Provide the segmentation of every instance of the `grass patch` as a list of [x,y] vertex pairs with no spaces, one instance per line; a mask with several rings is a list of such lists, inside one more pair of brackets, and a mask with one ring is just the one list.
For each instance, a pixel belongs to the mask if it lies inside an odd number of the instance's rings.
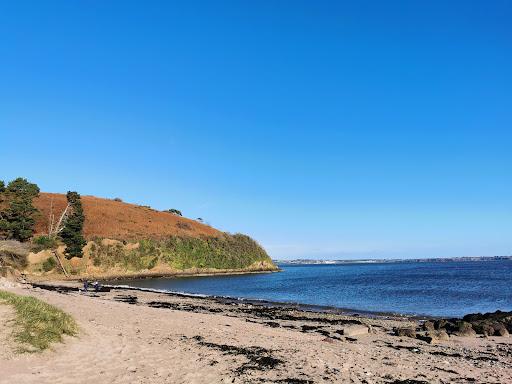
[[55,307],[33,297],[15,295],[9,292],[0,290],[0,304],[9,304],[15,309],[16,317],[14,320],[14,338],[20,345],[19,352],[37,352],[45,350],[53,343],[58,342],[62,342],[63,335],[76,336],[78,329],[77,325],[72,317],[61,310]]

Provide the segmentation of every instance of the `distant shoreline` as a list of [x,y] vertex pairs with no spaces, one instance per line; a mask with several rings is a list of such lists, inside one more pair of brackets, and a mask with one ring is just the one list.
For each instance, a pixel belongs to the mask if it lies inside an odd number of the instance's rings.
[[305,259],[281,260],[272,260],[276,264],[281,264],[288,265],[292,264],[303,265],[325,265],[348,264],[371,264],[394,263],[418,263],[437,262],[441,263],[446,262],[473,262],[482,261],[489,262],[493,261],[512,260],[512,255],[510,256],[486,256],[464,257],[458,257],[446,258],[442,257],[438,258],[404,259],[357,259],[353,260],[343,259],[331,259],[327,260]]

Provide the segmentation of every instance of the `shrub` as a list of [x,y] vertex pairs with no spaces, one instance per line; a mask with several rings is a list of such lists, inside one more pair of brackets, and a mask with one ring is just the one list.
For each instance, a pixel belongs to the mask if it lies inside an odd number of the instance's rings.
[[42,235],[42,236],[35,237],[32,241],[33,245],[33,251],[38,252],[45,249],[53,249],[57,247],[58,245],[58,241],[54,238],[47,236]]
[[42,265],[42,268],[44,272],[48,272],[54,269],[57,265],[57,263],[53,257],[49,257]]
[[112,200],[118,202],[123,202],[123,200],[121,198],[117,197]]

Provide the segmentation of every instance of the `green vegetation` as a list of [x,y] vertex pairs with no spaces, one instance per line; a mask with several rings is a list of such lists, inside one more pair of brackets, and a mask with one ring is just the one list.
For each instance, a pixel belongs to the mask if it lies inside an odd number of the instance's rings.
[[86,242],[83,236],[83,227],[85,218],[81,202],[80,195],[76,192],[69,191],[67,194],[67,198],[71,211],[65,222],[65,225],[60,233],[60,237],[66,245],[66,258],[78,257],[83,257],[82,248],[85,246]]
[[44,272],[48,272],[54,269],[57,265],[55,258],[51,257],[44,261],[42,265],[42,269]]
[[151,240],[141,240],[138,247],[126,247],[120,242],[107,245],[98,240],[90,249],[90,255],[95,266],[100,267],[106,270],[117,267],[134,272],[144,270],[150,270],[161,263],[178,270],[193,268],[234,269],[242,269],[247,268],[258,262],[266,262],[271,266],[271,260],[263,248],[248,236],[240,234],[225,234],[220,237],[205,237],[201,238],[173,236],[166,240],[159,241]]
[[11,239],[21,241],[26,241],[33,235],[35,223],[35,216],[38,211],[33,205],[32,201],[39,193],[39,187],[35,184],[29,182],[25,179],[21,178],[17,178],[9,183],[6,188],[3,180],[0,184],[0,238]]
[[45,249],[53,249],[57,247],[58,245],[58,240],[53,237],[42,235],[43,236],[38,236],[33,239],[32,242],[33,246],[33,250],[34,252],[38,252]]
[[0,291],[0,303],[9,304],[15,309],[16,315],[14,322],[14,338],[20,345],[19,352],[38,352],[47,349],[53,342],[62,342],[62,335],[76,336],[78,328],[72,317],[59,309],[32,297],[16,295],[5,291]]

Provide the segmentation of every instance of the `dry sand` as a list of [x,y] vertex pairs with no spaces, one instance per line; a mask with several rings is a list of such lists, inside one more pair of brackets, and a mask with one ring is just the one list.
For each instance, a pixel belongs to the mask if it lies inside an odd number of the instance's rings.
[[[315,383],[512,383],[512,339],[500,337],[484,338],[453,338],[438,345],[431,345],[415,339],[391,335],[391,328],[414,323],[407,319],[377,319],[302,312],[290,309],[267,309],[249,304],[221,302],[213,299],[192,298],[146,292],[117,290],[92,296],[71,292],[60,293],[32,287],[10,287],[11,292],[32,295],[64,310],[74,316],[81,329],[79,337],[66,339],[64,344],[55,345],[54,349],[40,354],[16,355],[0,352],[0,383],[52,384],[65,383]],[[372,327],[371,333],[347,338],[339,333],[349,323],[359,321]],[[0,324],[9,313],[4,309],[0,314]]]

